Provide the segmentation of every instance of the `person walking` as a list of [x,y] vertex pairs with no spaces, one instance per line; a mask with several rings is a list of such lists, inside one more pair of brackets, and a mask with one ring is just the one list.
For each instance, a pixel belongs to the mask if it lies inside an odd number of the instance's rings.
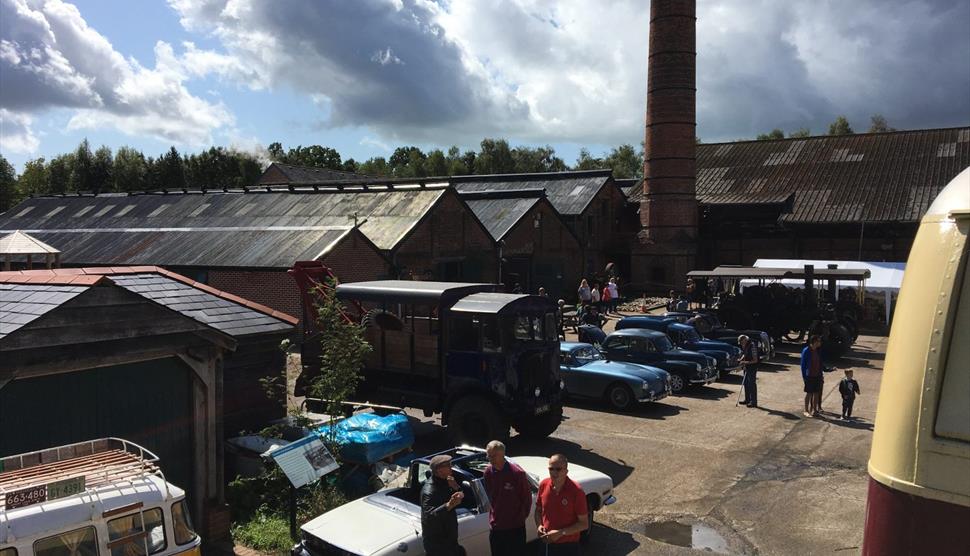
[[555,454],[549,458],[548,465],[549,477],[542,480],[539,484],[534,517],[539,539],[545,544],[545,556],[577,556],[581,554],[580,543],[580,534],[588,528],[588,507],[585,494],[582,488],[568,477],[568,461],[564,454]]
[[744,366],[742,386],[744,393],[744,399],[739,402],[751,408],[758,408],[757,375],[759,359],[757,346],[750,339],[747,335],[741,335],[738,339],[739,346],[742,351],[742,359],[738,362]]
[[596,308],[601,311],[602,310],[601,303],[601,297],[598,282],[594,282],[592,287],[590,290],[591,306]]
[[852,419],[852,409],[856,395],[861,395],[861,391],[859,387],[858,382],[853,379],[853,369],[845,369],[844,372],[845,377],[840,382],[839,387],[839,391],[842,397],[843,403],[841,420]]
[[522,468],[506,459],[506,447],[501,441],[493,440],[486,445],[486,453],[489,463],[483,474],[483,482],[490,501],[489,523],[490,527],[489,540],[492,555],[526,556],[526,534],[525,523],[530,514],[532,503],[531,489],[526,473]]
[[610,308],[611,312],[615,314],[618,312],[619,298],[619,293],[618,288],[617,281],[616,277],[611,277],[608,284],[608,287],[610,291],[610,300],[611,304]]
[[465,552],[458,542],[458,531],[457,516],[455,510],[463,500],[463,494],[452,473],[450,455],[437,455],[430,460],[432,476],[425,481],[420,493],[422,537],[424,549],[428,556],[463,556]]
[[605,284],[602,289],[601,296],[601,303],[603,308],[603,312],[605,315],[609,315],[611,311],[612,305],[612,294],[608,284]]
[[591,304],[591,291],[587,280],[583,278],[577,291],[580,306],[585,306]]
[[801,353],[801,369],[804,385],[805,398],[804,403],[804,416],[809,417],[818,416],[820,411],[821,394],[823,382],[823,367],[820,349],[822,342],[821,337],[816,334],[810,336],[808,343]]

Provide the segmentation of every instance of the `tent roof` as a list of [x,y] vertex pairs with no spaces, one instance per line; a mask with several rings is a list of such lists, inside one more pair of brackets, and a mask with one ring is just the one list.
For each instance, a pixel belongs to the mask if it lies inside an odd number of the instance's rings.
[[14,254],[18,255],[35,254],[58,254],[60,251],[33,237],[18,230],[0,238],[0,254]]
[[[898,292],[901,285],[906,263],[902,262],[873,262],[822,260],[775,259],[758,259],[753,266],[758,267],[781,268],[795,268],[802,269],[807,264],[814,265],[816,270],[825,269],[828,264],[836,264],[840,270],[868,270],[870,274],[865,286],[867,291],[889,291]],[[839,281],[839,286],[854,286],[856,282]],[[802,283],[797,280],[784,280],[783,283],[791,283],[796,286]]]

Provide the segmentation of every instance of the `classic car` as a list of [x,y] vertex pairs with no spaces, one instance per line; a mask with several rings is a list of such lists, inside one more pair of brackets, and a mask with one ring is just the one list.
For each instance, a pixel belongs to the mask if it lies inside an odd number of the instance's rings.
[[683,323],[692,325],[703,338],[724,341],[733,345],[737,345],[737,340],[740,335],[748,335],[758,348],[759,356],[762,361],[767,361],[775,356],[775,350],[774,343],[766,331],[751,329],[738,330],[724,327],[715,313],[707,311],[698,311],[696,312],[670,312],[664,313],[664,317],[674,318]]
[[632,316],[624,318],[617,322],[616,329],[643,328],[665,333],[678,348],[696,351],[714,358],[717,362],[718,369],[722,376],[741,368],[738,362],[741,356],[740,348],[722,341],[703,339],[692,326],[679,323],[676,319],[670,318],[659,319],[642,316]]
[[612,332],[604,341],[601,352],[606,360],[644,364],[660,368],[668,372],[671,376],[672,394],[682,393],[690,384],[708,384],[718,379],[718,371],[715,359],[698,352],[677,348],[664,333],[646,329],[631,328]]
[[[406,486],[386,489],[348,503],[312,519],[301,527],[301,541],[292,548],[290,556],[368,556],[405,554],[422,555],[420,492],[423,482],[430,477],[430,460],[435,454],[412,461]],[[484,470],[488,463],[483,448],[461,447],[439,452],[451,456],[455,478],[462,486],[464,500],[457,510],[459,542],[469,556],[489,555],[489,501],[482,479]],[[615,502],[612,478],[600,472],[570,462],[567,475],[579,484],[587,494],[589,527],[587,533],[592,532],[593,512]],[[539,481],[548,475],[546,457],[509,457],[525,470],[532,488],[534,503]],[[529,522],[526,528],[528,541],[536,540],[538,534]]]
[[638,403],[656,401],[668,396],[671,391],[670,375],[665,371],[655,367],[619,361],[606,361],[595,347],[586,343],[560,342],[560,374],[565,384],[566,396],[602,399],[618,410],[628,410]]

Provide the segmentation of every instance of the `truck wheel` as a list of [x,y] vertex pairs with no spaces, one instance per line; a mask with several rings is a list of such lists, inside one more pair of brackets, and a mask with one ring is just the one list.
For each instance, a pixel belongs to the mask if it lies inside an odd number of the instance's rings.
[[522,436],[533,439],[539,439],[547,437],[553,433],[558,427],[561,422],[563,414],[563,406],[558,404],[551,407],[549,411],[541,415],[526,418],[518,420],[514,425],[515,430]]
[[620,383],[616,383],[609,386],[605,395],[607,402],[615,409],[621,411],[628,411],[636,402],[633,392],[627,385]]
[[461,398],[453,402],[448,419],[448,432],[456,446],[466,444],[479,447],[484,447],[486,443],[493,439],[504,440],[509,437],[509,424],[507,418],[496,405],[483,397],[475,395]]
[[671,382],[671,392],[674,394],[680,394],[686,389],[687,383],[686,379],[681,375],[672,373],[670,374]]
[[824,360],[834,360],[839,358],[846,354],[851,346],[852,340],[849,330],[844,325],[837,323],[829,325],[828,335],[823,338],[822,353]]
[[580,534],[580,544],[587,544],[591,537],[593,529],[594,519],[594,508],[597,506],[596,499],[593,495],[587,495],[587,502],[588,509],[587,520],[587,529]]

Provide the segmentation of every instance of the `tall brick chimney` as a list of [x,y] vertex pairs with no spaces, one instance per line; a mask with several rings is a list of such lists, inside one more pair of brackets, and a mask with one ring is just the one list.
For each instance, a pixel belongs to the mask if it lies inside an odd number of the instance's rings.
[[644,195],[640,208],[641,230],[638,244],[633,249],[633,280],[652,290],[683,286],[686,272],[693,270],[696,259],[698,230],[698,205],[695,193],[696,170],[695,155],[696,109],[696,0],[652,0],[650,19],[644,173]]

